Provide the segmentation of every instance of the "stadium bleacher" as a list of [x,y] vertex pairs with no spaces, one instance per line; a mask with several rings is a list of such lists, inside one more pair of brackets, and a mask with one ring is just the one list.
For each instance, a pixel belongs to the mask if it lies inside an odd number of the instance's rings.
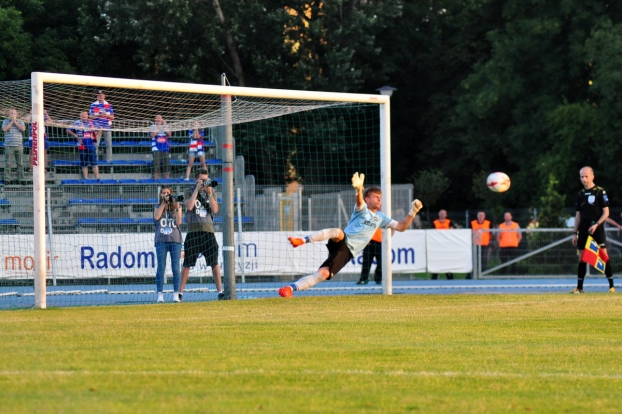
[[[64,136],[50,136],[48,153],[50,170],[46,175],[46,186],[53,190],[51,203],[55,206],[52,223],[56,232],[64,233],[92,231],[117,232],[134,231],[153,232],[153,208],[157,201],[158,187],[165,185],[173,186],[175,193],[182,193],[185,187],[193,183],[184,180],[187,164],[188,138],[181,132],[172,137],[171,142],[171,178],[153,180],[151,141],[143,136],[113,136],[113,158],[110,162],[100,159],[98,163],[100,179],[81,179],[81,168],[75,139]],[[14,233],[18,232],[27,233],[32,231],[32,188],[27,184],[32,182],[32,173],[26,172],[26,185],[5,185],[0,181],[0,232]],[[217,183],[222,183],[221,172],[222,160],[216,157],[218,152],[213,141],[204,141],[207,154],[206,164],[210,170],[210,175]],[[243,217],[242,222],[247,229],[254,224],[253,217]],[[28,162],[31,142],[26,140],[24,164]],[[222,223],[222,217],[214,217],[218,228]],[[200,168],[200,164],[195,160],[194,169]],[[0,168],[5,168],[0,159]],[[218,202],[222,204],[222,199],[218,196]],[[100,148],[106,145],[102,140]],[[0,141],[0,148],[5,144]]]

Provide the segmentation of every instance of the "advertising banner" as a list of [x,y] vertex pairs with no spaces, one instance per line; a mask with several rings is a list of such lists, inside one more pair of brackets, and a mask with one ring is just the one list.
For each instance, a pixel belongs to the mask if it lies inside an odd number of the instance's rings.
[[[147,233],[117,234],[113,233],[92,234],[53,235],[53,250],[46,239],[46,265],[48,278],[75,278],[154,277],[157,266],[153,234]],[[287,242],[287,237],[296,234],[283,232],[245,232],[241,244],[236,233],[235,257],[236,261],[236,274],[240,276],[243,267],[245,275],[300,275],[314,272],[326,259],[328,253],[325,242],[306,244],[295,249]],[[394,273],[412,273],[425,272],[428,265],[434,265],[434,272],[455,271],[470,271],[471,265],[470,231],[442,231],[410,230],[402,233],[396,232],[392,239],[392,267]],[[34,273],[33,235],[4,235],[0,250],[0,278],[17,279],[32,277]],[[212,274],[211,268],[205,264],[204,258],[200,257],[196,265],[191,271],[190,276],[208,276]],[[362,255],[358,255],[343,269],[342,273],[361,273]],[[167,275],[171,277],[170,259],[167,258]],[[222,233],[216,233],[217,242],[222,246]],[[429,249],[432,242],[432,250],[426,252],[426,242]],[[219,253],[219,262],[222,267],[222,254]]]

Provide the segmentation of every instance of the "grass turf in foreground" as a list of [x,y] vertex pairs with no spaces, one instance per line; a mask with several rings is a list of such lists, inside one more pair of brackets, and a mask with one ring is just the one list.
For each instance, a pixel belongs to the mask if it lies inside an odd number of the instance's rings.
[[622,296],[601,294],[557,295],[426,295],[325,297],[137,306],[0,311],[0,412],[259,412],[449,412],[578,412],[620,413],[622,390],[620,318],[622,314]]

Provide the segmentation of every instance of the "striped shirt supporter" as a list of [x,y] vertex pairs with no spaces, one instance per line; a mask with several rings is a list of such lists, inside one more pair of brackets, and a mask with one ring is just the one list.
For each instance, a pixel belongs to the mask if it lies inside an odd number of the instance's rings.
[[[102,103],[95,101],[90,105],[89,114],[90,116],[104,114],[114,115],[114,110],[111,104],[106,101]],[[106,117],[99,117],[94,119],[96,126],[100,126],[104,129],[111,129],[113,123]]]
[[90,147],[94,146],[96,142],[95,127],[94,123],[91,121],[86,121],[78,120],[73,123],[74,128],[68,129],[78,135],[78,150],[84,150],[87,146]]
[[168,138],[169,128],[167,125],[161,125],[153,124],[151,127],[151,133],[156,132],[157,130],[157,134],[152,137],[152,152],[158,152],[156,151],[165,152],[169,152],[170,148],[170,143]]

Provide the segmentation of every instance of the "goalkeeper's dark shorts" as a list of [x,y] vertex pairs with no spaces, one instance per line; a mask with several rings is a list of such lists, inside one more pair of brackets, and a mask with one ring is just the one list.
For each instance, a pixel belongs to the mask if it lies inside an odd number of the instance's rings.
[[[606,236],[604,227],[598,226],[595,232],[591,235],[595,242],[601,247],[606,247]],[[585,247],[589,234],[587,231],[583,232],[579,231],[577,242],[577,249],[582,251]]]
[[353,256],[347,245],[344,237],[340,242],[334,242],[331,238],[326,245],[329,252],[329,256],[320,267],[329,267],[329,277],[325,280],[329,280],[343,268],[346,266]]

